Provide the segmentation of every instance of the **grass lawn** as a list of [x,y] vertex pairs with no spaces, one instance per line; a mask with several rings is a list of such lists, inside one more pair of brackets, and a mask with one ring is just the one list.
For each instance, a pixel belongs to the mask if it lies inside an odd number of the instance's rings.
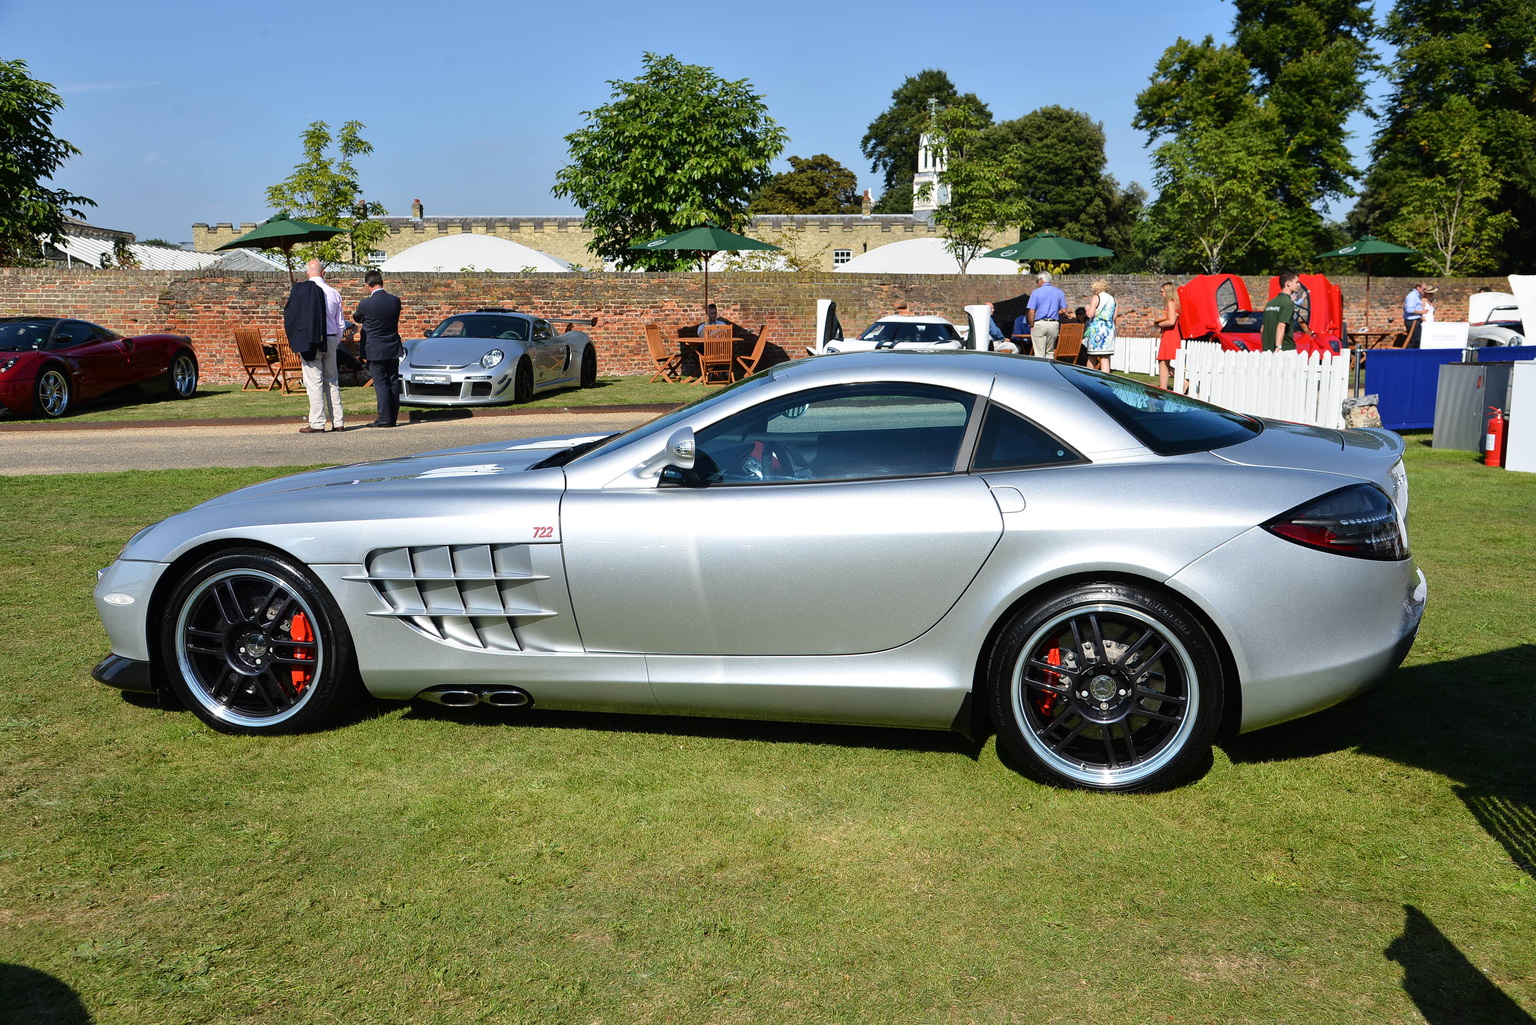
[[[238,385],[202,385],[192,399],[173,401],[150,389],[127,388],[72,411],[61,422],[126,422],[130,421],[262,417],[305,418],[308,409],[307,398],[302,389],[286,395],[279,391],[242,391]],[[592,389],[568,388],[546,393],[519,407],[507,406],[489,407],[498,410],[517,408],[557,410],[588,406],[664,404],[674,406],[695,400],[704,392],[698,385],[650,383],[647,376],[600,378]],[[373,416],[377,409],[372,385],[344,385],[341,390],[344,409],[349,416]],[[418,407],[402,407],[402,412],[430,417],[435,410]],[[22,420],[43,421],[43,417],[19,418],[0,414],[0,424]]]
[[1531,1022],[1536,994],[1536,477],[1482,469],[1469,453],[1434,451],[1421,436],[1410,444],[1413,548],[1430,581],[1430,612],[1405,668],[1354,704],[1227,743],[1204,778],[1171,794],[1119,797],[1056,791],[1030,783],[1000,765],[993,746],[942,734],[549,712],[456,715],[437,708],[373,704],[332,732],[288,738],[230,738],[92,683],[87,672],[107,647],[89,599],[94,574],[139,525],[274,471],[142,472],[0,479],[0,486],[0,906],[0,1022],[296,1023],[301,1022],[752,1023]]

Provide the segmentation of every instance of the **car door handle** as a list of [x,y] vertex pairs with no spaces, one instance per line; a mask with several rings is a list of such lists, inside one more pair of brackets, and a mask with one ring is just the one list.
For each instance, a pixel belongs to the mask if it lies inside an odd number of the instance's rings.
[[1016,488],[1007,486],[991,486],[990,491],[999,508],[1000,512],[1006,514],[1024,512],[1026,505],[1023,493]]

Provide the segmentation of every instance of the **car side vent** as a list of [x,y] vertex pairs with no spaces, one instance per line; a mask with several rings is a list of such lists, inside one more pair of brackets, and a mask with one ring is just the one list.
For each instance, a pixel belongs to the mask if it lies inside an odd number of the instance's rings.
[[365,577],[348,578],[368,581],[387,608],[369,614],[396,618],[436,641],[476,650],[522,651],[516,632],[520,626],[558,614],[539,607],[535,583],[549,578],[533,572],[527,544],[470,544],[378,549],[368,554]]

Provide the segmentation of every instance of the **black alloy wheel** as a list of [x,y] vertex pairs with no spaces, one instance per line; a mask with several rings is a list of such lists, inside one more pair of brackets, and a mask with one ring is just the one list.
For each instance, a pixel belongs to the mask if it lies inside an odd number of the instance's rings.
[[992,706],[999,742],[1028,775],[1053,785],[1110,791],[1160,790],[1182,783],[1205,765],[1222,715],[1223,681],[1215,644],[1196,618],[1173,599],[1135,586],[1105,583],[1080,586],[1018,611],[1000,636],[989,663]]
[[534,386],[532,366],[527,357],[523,357],[519,362],[514,374],[513,401],[518,404],[528,403],[533,398]]
[[584,389],[594,387],[597,381],[597,357],[594,349],[589,345],[585,350],[582,358],[579,376],[579,386]]
[[271,551],[251,549],[226,551],[209,557],[184,576],[171,594],[162,626],[160,654],[168,680],[186,705],[204,722],[222,732],[246,734],[296,732],[321,726],[357,694],[359,687],[352,642],[341,613],[331,596],[302,568]]

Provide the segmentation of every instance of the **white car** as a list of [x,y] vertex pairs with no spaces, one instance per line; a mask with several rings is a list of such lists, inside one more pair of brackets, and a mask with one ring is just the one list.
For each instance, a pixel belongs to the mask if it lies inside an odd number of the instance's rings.
[[836,339],[825,343],[819,352],[826,354],[891,349],[915,351],[957,350],[965,347],[964,334],[951,321],[938,316],[892,315],[880,318],[855,339]]

